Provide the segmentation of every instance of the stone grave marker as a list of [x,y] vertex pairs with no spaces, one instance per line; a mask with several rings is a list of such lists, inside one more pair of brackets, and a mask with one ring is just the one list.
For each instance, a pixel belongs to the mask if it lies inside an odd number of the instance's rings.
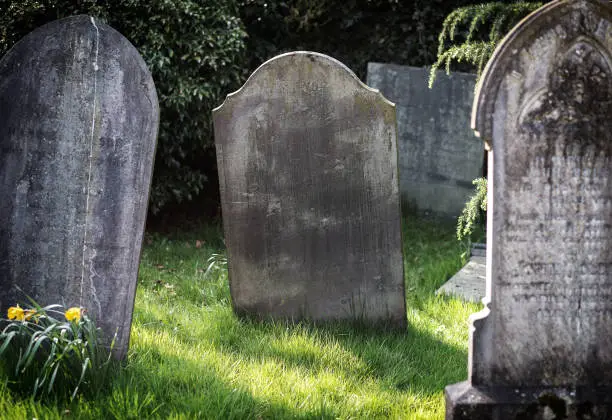
[[454,72],[450,75],[438,70],[436,80],[431,89],[428,87],[429,69],[392,64],[368,63],[367,83],[395,103],[397,108],[400,187],[401,200],[409,207],[439,216],[457,218],[474,190],[472,180],[482,176],[484,149],[482,143],[474,134],[469,125],[471,108],[474,96],[475,74]]
[[397,166],[395,108],[378,91],[368,88],[344,65],[328,56],[311,52],[292,52],[275,57],[258,68],[239,91],[229,95],[223,104],[213,112],[232,301],[236,312],[263,318],[329,320],[358,320],[370,323],[385,322],[401,327],[406,325]]
[[32,32],[15,45],[0,61],[0,248],[0,309],[3,314],[10,305],[27,301],[26,294],[42,305],[55,304],[84,307],[109,339],[117,332],[115,356],[122,359],[127,352],[159,116],[157,97],[153,81],[145,63],[132,44],[114,29],[89,16],[76,16],[49,23]]
[[612,419],[612,119],[612,9],[608,3],[594,0],[558,1],[546,5],[521,22],[497,49],[483,74],[475,105],[473,125],[490,147],[489,170],[487,292],[486,309],[473,317],[470,341],[468,381],[446,387],[447,419]]

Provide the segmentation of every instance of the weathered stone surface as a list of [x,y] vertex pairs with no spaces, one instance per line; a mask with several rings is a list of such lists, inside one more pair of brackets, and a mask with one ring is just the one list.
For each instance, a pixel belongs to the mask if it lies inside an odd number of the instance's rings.
[[446,387],[446,418],[465,420],[518,420],[527,419],[550,420],[565,419],[588,420],[604,420],[612,417],[612,396],[608,387],[601,388],[581,387],[569,389],[562,387],[523,387],[517,388],[492,386],[484,387],[472,386],[468,381]]
[[157,98],[152,78],[136,49],[119,33],[96,19],[85,16],[76,16],[49,23],[26,36],[5,55],[0,63],[0,195],[0,303],[2,311],[16,302],[27,302],[24,292],[43,305],[55,303],[85,307],[109,339],[117,331],[116,357],[123,357],[127,350],[159,117]]
[[[485,72],[475,104],[474,126],[491,148],[489,172],[488,285],[489,308],[474,317],[470,346],[469,377],[472,386],[489,395],[494,395],[493,388],[507,388],[520,393],[529,388],[538,389],[537,393],[521,402],[523,406],[549,400],[548,409],[556,413],[564,408],[567,417],[548,417],[534,413],[520,418],[609,418],[612,408],[610,400],[588,396],[612,393],[612,194],[611,189],[612,147],[612,10],[608,3],[591,0],[554,1],[522,21],[495,53]],[[469,407],[469,399],[451,402],[458,412]],[[502,407],[504,402],[493,397],[493,403]],[[519,418],[511,414],[492,418]]]
[[466,265],[437,290],[435,294],[443,294],[455,296],[471,302],[480,303],[485,296],[486,287],[485,256],[472,256]]
[[448,75],[440,70],[432,89],[428,88],[429,69],[390,64],[368,63],[367,84],[377,89],[397,105],[400,194],[403,202],[413,208],[445,217],[458,217],[474,188],[471,181],[482,176],[484,149],[482,143],[470,129],[470,113],[474,95],[475,75],[457,72]]
[[232,299],[236,312],[262,317],[325,320],[347,319],[371,322],[388,321],[402,327],[406,321],[398,188],[395,107],[377,92],[364,86],[349,69],[329,56],[308,52],[296,52],[281,55],[268,61],[255,71],[240,90],[228,96],[224,104],[213,111],[224,224]]

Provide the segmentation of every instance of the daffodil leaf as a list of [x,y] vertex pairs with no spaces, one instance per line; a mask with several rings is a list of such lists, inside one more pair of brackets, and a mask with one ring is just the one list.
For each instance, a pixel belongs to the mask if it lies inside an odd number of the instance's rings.
[[28,357],[22,371],[28,368],[34,359],[35,356],[42,343],[46,340],[50,340],[48,339],[50,338],[45,335],[39,335],[35,341],[33,348],[32,345],[32,341],[30,344],[29,348],[30,352],[26,351],[26,354],[28,354]]
[[49,394],[51,393],[53,384],[54,384],[57,373],[60,366],[60,365],[58,362],[55,367],[51,376],[49,384],[47,388],[47,394]]
[[0,346],[0,356],[2,355],[7,348],[16,333],[16,331],[11,331],[11,332],[3,336],[3,341],[4,339],[2,346]]

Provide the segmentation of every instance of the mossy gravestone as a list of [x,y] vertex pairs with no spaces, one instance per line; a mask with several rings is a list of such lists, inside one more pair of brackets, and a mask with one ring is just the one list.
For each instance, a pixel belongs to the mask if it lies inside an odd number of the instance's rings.
[[551,2],[523,20],[498,48],[483,75],[475,103],[474,126],[490,147],[489,175],[488,278],[487,309],[472,319],[473,329],[470,342],[469,381],[446,387],[447,419],[612,419],[612,9],[607,2],[588,0]]
[[82,306],[103,330],[108,340],[117,332],[115,355],[124,358],[128,346],[133,306],[159,117],[157,98],[152,78],[142,58],[126,38],[108,26],[89,16],[76,16],[52,22],[32,32],[12,48],[0,62],[0,260],[0,309],[4,314],[8,307],[18,302],[27,302],[26,294],[42,305],[58,303],[68,306]]
[[223,105],[213,111],[225,235],[227,247],[231,294],[236,312],[263,318],[331,320],[354,320],[369,323],[385,322],[402,327],[406,322],[398,187],[395,107],[376,91],[362,84],[352,72],[338,61],[324,55],[308,52],[293,52],[271,59],[255,71],[240,90],[228,96]]

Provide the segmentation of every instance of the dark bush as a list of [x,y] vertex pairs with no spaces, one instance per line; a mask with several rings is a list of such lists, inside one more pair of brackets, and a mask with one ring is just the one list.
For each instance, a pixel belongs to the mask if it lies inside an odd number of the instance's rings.
[[249,37],[247,41],[249,56],[249,66],[251,70],[265,60],[281,52],[303,49],[326,53],[343,62],[364,80],[368,62],[373,61],[419,66],[429,65],[436,60],[438,34],[445,16],[461,5],[469,4],[470,0],[419,0],[411,1],[389,0],[292,0],[280,1],[258,0],[240,0],[240,14]]

